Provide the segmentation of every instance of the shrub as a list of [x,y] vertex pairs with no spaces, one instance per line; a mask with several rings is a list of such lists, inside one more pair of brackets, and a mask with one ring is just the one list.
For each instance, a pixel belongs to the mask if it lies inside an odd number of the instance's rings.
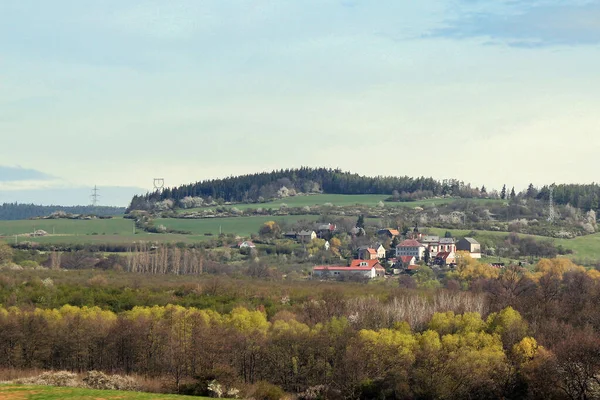
[[256,400],[279,400],[285,397],[285,392],[281,388],[277,386],[264,381],[261,381],[255,385],[254,389],[250,397]]
[[135,391],[139,389],[139,388],[135,380],[131,377],[118,375],[108,375],[104,373],[96,371],[88,371],[82,380],[86,387],[93,389],[106,390],[116,390]]
[[36,377],[27,378],[21,379],[16,380],[15,383],[20,384],[25,384],[47,386],[75,387],[79,386],[77,374],[66,371],[53,371],[51,372],[45,372],[40,375]]

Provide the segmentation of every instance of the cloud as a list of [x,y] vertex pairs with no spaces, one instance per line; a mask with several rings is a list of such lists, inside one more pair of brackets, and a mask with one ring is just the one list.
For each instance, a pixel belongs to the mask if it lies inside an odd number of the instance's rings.
[[496,3],[493,9],[479,2],[469,1],[463,8],[457,17],[447,21],[447,26],[436,30],[429,36],[461,39],[474,38],[481,38],[489,40],[495,44],[501,43],[517,47],[535,47],[565,45],[569,46],[582,45],[595,45],[600,44],[600,3],[596,2],[590,3],[572,2],[566,5],[549,2],[526,3],[513,1]]
[[20,167],[0,166],[0,182],[9,182],[32,181],[41,181],[54,180],[55,178],[47,174],[37,170],[32,169],[28,169]]

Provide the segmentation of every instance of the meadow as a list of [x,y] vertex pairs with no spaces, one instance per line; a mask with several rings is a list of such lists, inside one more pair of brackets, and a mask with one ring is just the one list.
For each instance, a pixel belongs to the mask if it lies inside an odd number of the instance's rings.
[[[297,196],[263,203],[249,204],[239,204],[225,207],[228,208],[235,207],[241,210],[256,209],[260,208],[267,209],[278,209],[284,204],[289,207],[322,206],[328,204],[335,206],[349,206],[362,205],[372,207],[377,206],[380,202],[384,202],[385,207],[406,207],[429,206],[437,206],[450,203],[458,200],[453,198],[423,200],[408,202],[386,202],[385,200],[391,196],[387,195],[351,195],[329,194],[321,194],[317,195],[309,195]],[[477,203],[495,203],[502,202],[502,200],[484,199],[470,199],[466,201]],[[179,210],[180,213],[199,211],[210,207]]]
[[155,399],[159,400],[200,399],[208,399],[203,397],[193,396],[170,395],[149,393],[119,391],[109,390],[100,390],[76,388],[64,387],[42,386],[16,385],[0,385],[0,399],[23,400],[29,399],[34,400],[50,400],[73,399],[107,400],[114,399],[131,400],[148,400]]

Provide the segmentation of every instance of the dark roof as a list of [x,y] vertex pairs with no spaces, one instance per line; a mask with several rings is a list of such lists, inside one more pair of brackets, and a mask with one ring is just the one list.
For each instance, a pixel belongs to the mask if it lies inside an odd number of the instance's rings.
[[476,240],[472,238],[466,237],[463,239],[472,244],[478,244],[480,243]]

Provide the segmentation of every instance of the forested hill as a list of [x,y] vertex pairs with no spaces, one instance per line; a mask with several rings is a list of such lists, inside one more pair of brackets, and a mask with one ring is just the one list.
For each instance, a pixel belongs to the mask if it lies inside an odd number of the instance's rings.
[[144,209],[144,203],[170,199],[175,201],[179,201],[187,197],[199,197],[230,202],[253,202],[271,199],[279,196],[277,192],[283,188],[299,193],[356,194],[377,194],[410,193],[423,192],[423,197],[443,195],[463,195],[471,198],[473,190],[462,182],[451,180],[442,182],[426,177],[414,178],[406,176],[400,177],[386,176],[368,177],[335,169],[303,167],[299,169],[290,169],[203,181],[178,187],[166,189],[161,193],[156,192],[143,196],[135,196],[129,209]]
[[102,216],[112,216],[124,214],[126,208],[118,207],[84,206],[45,206],[30,204],[6,203],[0,205],[0,220],[14,220],[27,219],[37,217],[45,217],[55,212],[60,211],[70,214],[80,214]]

